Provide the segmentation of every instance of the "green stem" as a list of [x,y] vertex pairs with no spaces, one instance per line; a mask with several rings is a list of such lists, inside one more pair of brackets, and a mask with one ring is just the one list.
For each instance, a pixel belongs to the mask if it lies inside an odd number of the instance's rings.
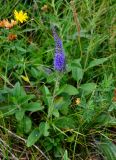
[[56,95],[56,93],[59,87],[59,81],[60,79],[59,74],[56,73],[56,79],[54,89],[52,98],[51,103],[48,110],[48,120],[50,117],[52,122],[52,115],[54,108],[54,99]]

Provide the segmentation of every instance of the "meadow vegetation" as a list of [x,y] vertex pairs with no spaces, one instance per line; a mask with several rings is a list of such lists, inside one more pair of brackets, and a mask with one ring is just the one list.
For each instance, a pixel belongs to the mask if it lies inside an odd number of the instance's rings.
[[0,159],[7,160],[78,160],[116,160],[116,127],[116,112],[116,47],[116,4],[115,0],[56,0],[1,0],[0,3]]

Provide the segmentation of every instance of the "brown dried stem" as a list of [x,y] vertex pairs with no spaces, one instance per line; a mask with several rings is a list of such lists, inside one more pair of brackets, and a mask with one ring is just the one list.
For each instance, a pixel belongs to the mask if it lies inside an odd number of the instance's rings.
[[78,16],[75,5],[74,0],[71,0],[70,2],[72,9],[74,20],[77,30],[78,36],[78,40],[80,48],[81,56],[82,58],[82,50],[80,38],[80,33],[81,29],[80,24],[78,17]]

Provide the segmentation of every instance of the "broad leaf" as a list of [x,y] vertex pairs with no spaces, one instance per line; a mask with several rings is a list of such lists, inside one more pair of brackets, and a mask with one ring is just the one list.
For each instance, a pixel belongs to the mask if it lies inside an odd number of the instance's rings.
[[97,85],[94,83],[85,83],[87,84],[82,84],[80,87],[84,94],[87,95],[91,93],[96,89]]
[[16,97],[22,97],[26,95],[26,93],[23,88],[24,87],[21,87],[19,82],[17,82],[14,87],[12,91],[13,96]]
[[[20,104],[24,104],[28,102],[28,101],[33,99],[34,97],[35,99],[35,95],[33,94],[29,94],[31,95],[26,95],[22,97],[20,97],[19,96],[18,101]],[[23,106],[22,105],[22,107],[23,107]]]
[[41,135],[48,136],[49,134],[49,130],[48,132],[49,128],[50,128],[48,123],[46,122],[41,122],[39,126],[39,128]]
[[[66,94],[62,96],[57,96],[54,100],[54,109],[58,109],[56,110],[61,111],[59,112],[63,114],[63,115],[67,115],[69,109],[70,103],[71,105],[71,100],[69,99],[71,99],[69,95]],[[59,113],[58,113],[56,117],[58,117],[58,115]],[[53,114],[55,117],[54,113]]]
[[59,113],[58,109],[54,108],[53,113],[52,114],[56,117],[58,118],[59,117]]
[[71,64],[72,76],[74,80],[78,81],[82,79],[83,77],[84,72],[83,71],[82,67],[80,63],[81,59],[75,59],[77,60],[73,60],[73,62]]
[[13,115],[16,111],[17,110],[17,106],[15,105],[7,105],[9,106],[4,106],[0,107],[0,109],[2,112],[4,117],[7,116]]
[[103,125],[108,127],[115,126],[116,124],[116,118],[114,117],[113,117],[107,113],[101,113],[96,119],[96,121],[98,124],[102,126]]
[[23,119],[25,112],[23,109],[18,109],[15,114],[15,116],[17,120],[17,121],[21,121]]
[[59,128],[64,129],[71,128],[75,128],[75,120],[71,117],[61,117],[63,118],[59,118],[54,121],[54,124]]
[[98,148],[99,148],[103,155],[106,160],[115,160],[116,158],[116,145],[110,141],[106,139],[106,140],[98,142],[97,143]]
[[31,130],[32,124],[32,122],[30,118],[26,116],[20,121],[20,122],[18,126],[18,129],[21,134],[21,132],[24,133],[22,132],[27,133]]
[[87,69],[92,68],[92,67],[97,66],[104,63],[104,62],[108,60],[108,58],[99,58],[101,59],[96,59],[90,62],[87,68]]
[[27,111],[36,112],[36,111],[43,110],[44,107],[40,105],[42,104],[38,102],[32,102],[28,104],[23,108]]
[[78,82],[79,82],[79,79],[80,81],[83,77],[83,75],[84,73],[82,68],[74,67],[72,69],[72,78]]
[[28,137],[27,142],[27,147],[30,147],[36,143],[41,136],[41,134],[39,130],[39,128],[35,128]]
[[78,90],[78,89],[71,85],[67,84],[66,84],[62,87],[61,87],[57,93],[57,95],[61,94],[62,93],[67,93],[69,95],[77,95],[79,93]]

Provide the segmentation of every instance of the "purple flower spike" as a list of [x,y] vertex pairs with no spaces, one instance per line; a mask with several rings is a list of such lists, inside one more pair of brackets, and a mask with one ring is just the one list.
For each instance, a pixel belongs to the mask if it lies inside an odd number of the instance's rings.
[[54,62],[54,69],[58,71],[60,71],[60,72],[65,70],[65,57],[64,53],[58,54],[59,53],[55,53]]
[[65,70],[65,64],[66,66],[65,60],[65,56],[63,48],[63,45],[61,40],[57,34],[55,30],[55,28],[52,28],[53,35],[54,37],[55,45],[55,49],[54,64],[54,69],[60,72],[61,72]]

